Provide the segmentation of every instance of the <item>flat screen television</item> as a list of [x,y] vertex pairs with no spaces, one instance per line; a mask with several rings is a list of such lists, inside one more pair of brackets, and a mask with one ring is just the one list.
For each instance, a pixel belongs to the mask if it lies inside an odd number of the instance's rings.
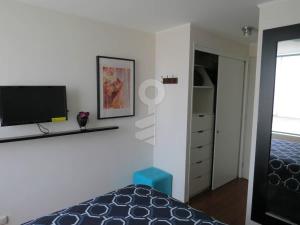
[[67,111],[66,88],[65,86],[0,86],[0,112],[1,126],[8,126],[26,124],[30,124],[46,122],[51,122],[57,119],[67,120]]

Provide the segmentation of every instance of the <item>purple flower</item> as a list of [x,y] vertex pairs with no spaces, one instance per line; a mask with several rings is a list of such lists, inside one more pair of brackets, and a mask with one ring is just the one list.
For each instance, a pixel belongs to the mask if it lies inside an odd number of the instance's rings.
[[88,118],[90,113],[88,112],[79,112],[79,116],[81,119]]

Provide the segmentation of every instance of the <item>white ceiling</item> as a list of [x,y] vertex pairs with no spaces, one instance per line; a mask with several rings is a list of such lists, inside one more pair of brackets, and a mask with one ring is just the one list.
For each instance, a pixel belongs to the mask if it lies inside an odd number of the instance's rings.
[[254,42],[256,37],[247,39],[242,36],[241,27],[245,25],[258,26],[258,9],[256,5],[271,0],[18,0],[20,1],[34,5],[47,8],[66,13],[89,18],[95,20],[132,28],[149,32],[155,32],[186,23],[191,22],[197,26],[222,35],[228,38],[244,42]]

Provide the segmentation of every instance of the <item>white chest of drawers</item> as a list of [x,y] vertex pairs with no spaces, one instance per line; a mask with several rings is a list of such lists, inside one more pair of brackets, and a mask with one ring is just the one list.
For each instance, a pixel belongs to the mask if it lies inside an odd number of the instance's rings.
[[190,148],[190,198],[200,193],[205,190],[209,189],[211,181],[212,155],[213,141],[214,119],[214,115],[198,114],[193,114],[192,121],[192,128]]

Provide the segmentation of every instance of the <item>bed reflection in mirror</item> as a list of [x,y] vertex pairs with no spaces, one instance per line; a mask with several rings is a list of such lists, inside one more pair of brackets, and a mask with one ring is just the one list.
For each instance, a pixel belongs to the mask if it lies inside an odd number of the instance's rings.
[[300,39],[295,40],[278,42],[277,61],[274,99],[272,133],[272,141],[269,161],[267,205],[267,214],[276,218],[287,222],[291,224],[300,224]]

